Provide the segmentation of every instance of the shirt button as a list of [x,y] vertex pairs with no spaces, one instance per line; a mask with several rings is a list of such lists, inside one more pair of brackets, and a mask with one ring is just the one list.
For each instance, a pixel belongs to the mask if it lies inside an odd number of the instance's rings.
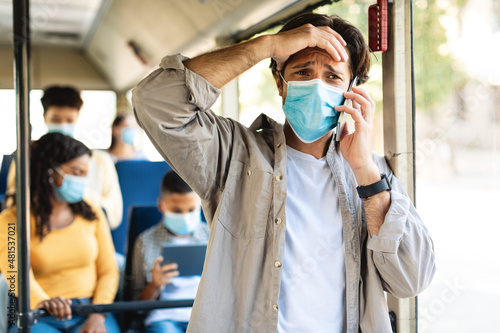
[[248,176],[251,176],[252,172],[251,170],[248,170],[247,173]]
[[275,304],[272,306],[275,311],[278,311],[278,305]]
[[281,143],[278,143],[276,146],[276,148],[280,148],[281,147]]
[[278,268],[282,266],[282,264],[278,261],[275,262],[275,267]]
[[275,177],[276,181],[280,181],[284,178],[283,177],[282,175],[278,175]]
[[277,224],[281,224],[282,223],[282,219],[278,217],[278,219],[277,217],[275,221],[276,223]]

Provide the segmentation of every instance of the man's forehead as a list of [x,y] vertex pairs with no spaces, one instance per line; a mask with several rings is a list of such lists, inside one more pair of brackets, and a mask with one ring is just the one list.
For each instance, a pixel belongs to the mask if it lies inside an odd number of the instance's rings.
[[199,198],[195,192],[191,191],[192,192],[182,193],[171,193],[165,197],[169,202],[177,204],[180,203],[187,204],[194,203],[198,203]]
[[79,114],[79,110],[76,108],[68,106],[49,106],[47,110],[47,112],[49,112],[55,115],[65,115],[72,114],[77,115]]
[[306,61],[317,60],[323,62],[327,62],[333,64],[341,63],[334,60],[330,54],[323,49],[316,47],[310,47],[300,51],[296,53],[291,56],[288,62],[289,64],[293,62],[293,63]]
[[350,75],[351,72],[349,62],[342,62],[334,60],[331,55],[324,50],[320,48],[315,47],[313,48],[307,48],[296,53],[290,57],[286,63],[286,68],[290,69],[305,68],[319,64],[325,68],[336,73],[346,75]]

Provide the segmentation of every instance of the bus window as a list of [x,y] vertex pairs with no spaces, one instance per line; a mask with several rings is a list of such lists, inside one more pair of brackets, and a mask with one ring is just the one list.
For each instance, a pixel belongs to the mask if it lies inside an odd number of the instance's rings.
[[[111,125],[116,113],[116,94],[112,91],[87,91],[85,90],[81,92],[81,96],[84,101],[78,121],[75,134],[75,138],[83,142],[91,149],[104,149],[108,148],[111,140]],[[16,148],[16,125],[15,102],[15,92],[12,90],[0,90],[0,105],[2,120],[0,127],[0,139],[3,143],[0,149],[0,154],[11,154]],[[30,121],[32,128],[31,136],[34,141],[47,132],[47,127],[44,122],[43,115],[43,109],[40,99],[43,94],[43,90],[30,90]]]
[[0,123],[0,140],[2,143],[0,146],[0,155],[11,154],[16,148],[16,105],[15,94],[13,90],[0,89],[0,116],[2,120]]
[[281,98],[278,93],[269,65],[269,59],[265,59],[240,76],[238,83],[239,87],[240,121],[246,126],[250,126],[257,116],[263,113],[269,116],[280,123],[284,123],[285,117],[281,107]]
[[450,1],[420,0],[414,2],[414,43],[416,94],[416,137],[417,207],[433,238],[435,249],[437,270],[432,285],[419,296],[418,322],[420,332],[490,332],[500,326],[497,299],[500,295],[498,280],[500,273],[500,264],[493,248],[500,230],[496,208],[500,199],[500,155],[498,151],[500,144],[500,121],[498,103],[500,76],[497,58],[500,42],[500,6],[497,1]]

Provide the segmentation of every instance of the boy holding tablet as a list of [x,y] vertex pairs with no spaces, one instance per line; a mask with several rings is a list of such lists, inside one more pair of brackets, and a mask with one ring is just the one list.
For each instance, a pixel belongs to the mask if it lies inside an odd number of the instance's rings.
[[[133,288],[135,299],[144,300],[157,300],[194,299],[201,276],[179,276],[176,263],[163,264],[162,249],[165,244],[178,245],[207,244],[209,231],[206,223],[202,223],[200,216],[200,199],[184,181],[174,171],[169,171],[163,178],[161,186],[161,196],[158,200],[158,208],[163,214],[162,221],[141,233],[135,242],[132,265],[133,269]],[[173,309],[160,309],[152,311],[146,319],[145,324],[147,333],[162,332],[185,332],[191,312],[191,308],[177,308]]]

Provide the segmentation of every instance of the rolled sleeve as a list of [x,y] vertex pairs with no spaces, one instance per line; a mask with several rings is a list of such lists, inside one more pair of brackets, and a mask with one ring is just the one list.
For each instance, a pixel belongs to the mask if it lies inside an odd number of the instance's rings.
[[378,156],[374,158],[378,163],[381,172],[386,173],[391,182],[391,204],[378,234],[368,239],[367,246],[370,256],[380,275],[384,289],[399,298],[413,297],[425,289],[431,282],[435,272],[435,261],[433,244],[428,231],[398,179],[393,174],[383,157]]
[[391,191],[391,205],[386,215],[384,222],[379,231],[378,235],[374,235],[371,239],[368,240],[368,248],[373,251],[393,254],[397,253],[401,240],[404,235],[405,224],[407,223],[407,219],[411,202],[407,197],[395,191]]
[[205,200],[217,194],[223,181],[230,157],[230,151],[233,141],[233,134],[234,126],[233,121],[216,115],[209,109],[220,95],[220,90],[213,86],[201,76],[185,68],[183,62],[189,58],[178,55],[168,56],[161,61],[160,68],[154,71],[137,85],[133,92],[133,102],[135,115],[139,125],[145,130],[155,147],[162,155],[173,170],[177,172],[200,197]]
[[391,205],[379,233],[368,240],[367,248],[372,251],[371,258],[381,277],[384,289],[396,297],[401,298],[413,297],[425,289],[431,282],[435,272],[435,264],[433,244],[427,229],[423,223],[410,200],[404,193],[397,179],[393,177],[394,188],[391,192]]
[[189,58],[179,54],[171,56],[167,56],[163,58],[160,64],[160,67],[166,70],[174,70],[186,73],[185,74],[185,82],[186,86],[189,91],[189,96],[188,98],[189,102],[197,106],[202,111],[208,110],[216,101],[220,94],[220,90],[212,85],[206,80],[203,77],[184,67],[184,61],[188,60]]

